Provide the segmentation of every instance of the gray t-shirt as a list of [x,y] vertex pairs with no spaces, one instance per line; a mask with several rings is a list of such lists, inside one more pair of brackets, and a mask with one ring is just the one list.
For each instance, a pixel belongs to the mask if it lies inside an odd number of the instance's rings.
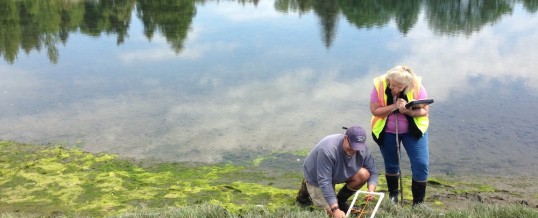
[[321,189],[326,200],[329,205],[336,203],[337,200],[334,188],[334,184],[343,183],[351,177],[355,175],[361,167],[365,168],[371,173],[367,184],[372,184],[377,185],[379,174],[373,158],[367,147],[363,150],[358,151],[356,154],[348,158],[342,146],[344,134],[334,134],[325,137],[318,143],[305,159],[304,164],[304,176],[307,182]]

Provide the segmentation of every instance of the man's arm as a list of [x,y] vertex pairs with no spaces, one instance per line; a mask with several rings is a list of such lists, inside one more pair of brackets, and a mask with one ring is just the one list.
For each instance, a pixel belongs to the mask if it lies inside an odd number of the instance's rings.
[[368,190],[373,192],[378,184],[379,172],[376,166],[375,160],[374,159],[370,152],[367,152],[364,163],[364,168],[365,168],[369,171],[370,175],[370,176],[367,182],[368,182]]
[[327,151],[323,151],[318,153],[317,162],[317,167],[318,185],[322,192],[329,206],[336,204],[337,206],[337,200],[332,182],[332,175],[334,164],[332,160],[326,152]]

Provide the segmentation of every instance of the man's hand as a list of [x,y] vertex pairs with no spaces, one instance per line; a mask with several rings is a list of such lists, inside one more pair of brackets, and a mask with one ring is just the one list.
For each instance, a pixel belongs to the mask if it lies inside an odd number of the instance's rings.
[[375,199],[375,196],[371,194],[369,194],[365,196],[364,200],[367,201],[371,201]]
[[[371,194],[369,194],[363,199],[366,201],[371,201],[375,199],[375,195]],[[376,186],[372,184],[369,184],[368,187],[368,192],[375,192],[376,188]]]
[[333,215],[334,218],[345,218],[345,212],[339,209],[338,209],[334,211],[332,215]]
[[333,204],[328,207],[330,208],[326,208],[327,212],[327,214],[335,218],[344,218],[345,216],[345,212],[339,209],[337,202]]

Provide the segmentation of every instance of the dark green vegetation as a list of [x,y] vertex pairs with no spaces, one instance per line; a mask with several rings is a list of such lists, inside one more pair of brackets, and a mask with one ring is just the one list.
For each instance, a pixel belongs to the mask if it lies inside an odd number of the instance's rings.
[[[79,217],[89,216],[126,217],[325,217],[324,211],[304,209],[294,206],[294,198],[301,181],[301,172],[294,169],[282,169],[267,167],[276,162],[283,162],[290,157],[293,161],[305,156],[300,154],[274,154],[265,157],[261,156],[251,159],[250,164],[236,165],[232,164],[196,165],[185,163],[164,163],[152,164],[125,160],[111,154],[94,154],[82,151],[77,148],[67,148],[60,146],[40,146],[4,141],[0,143],[0,209],[3,217],[41,217],[56,216]],[[384,200],[377,217],[470,217],[537,217],[538,213],[531,205],[508,201],[505,205],[473,203],[471,199],[462,203],[469,205],[451,208],[444,202],[450,198],[470,196],[485,193],[503,193],[490,185],[468,183],[446,178],[432,178],[429,185],[428,207],[415,208],[394,206]],[[410,190],[405,190],[405,201],[410,201]],[[384,191],[384,181],[380,181],[379,191]],[[409,183],[409,178],[405,178],[405,182]],[[538,196],[528,196],[534,199]],[[482,197],[481,201],[488,201]]]

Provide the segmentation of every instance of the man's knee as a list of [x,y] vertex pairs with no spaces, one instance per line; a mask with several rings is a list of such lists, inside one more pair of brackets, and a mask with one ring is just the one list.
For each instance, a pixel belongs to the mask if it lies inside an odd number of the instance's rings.
[[358,172],[359,173],[357,173],[360,178],[366,180],[368,180],[370,176],[370,172],[365,168],[361,168]]
[[365,184],[366,182],[370,177],[370,172],[365,168],[361,168],[361,169],[357,171],[357,172],[351,179],[351,181],[354,187],[352,188],[359,188]]

